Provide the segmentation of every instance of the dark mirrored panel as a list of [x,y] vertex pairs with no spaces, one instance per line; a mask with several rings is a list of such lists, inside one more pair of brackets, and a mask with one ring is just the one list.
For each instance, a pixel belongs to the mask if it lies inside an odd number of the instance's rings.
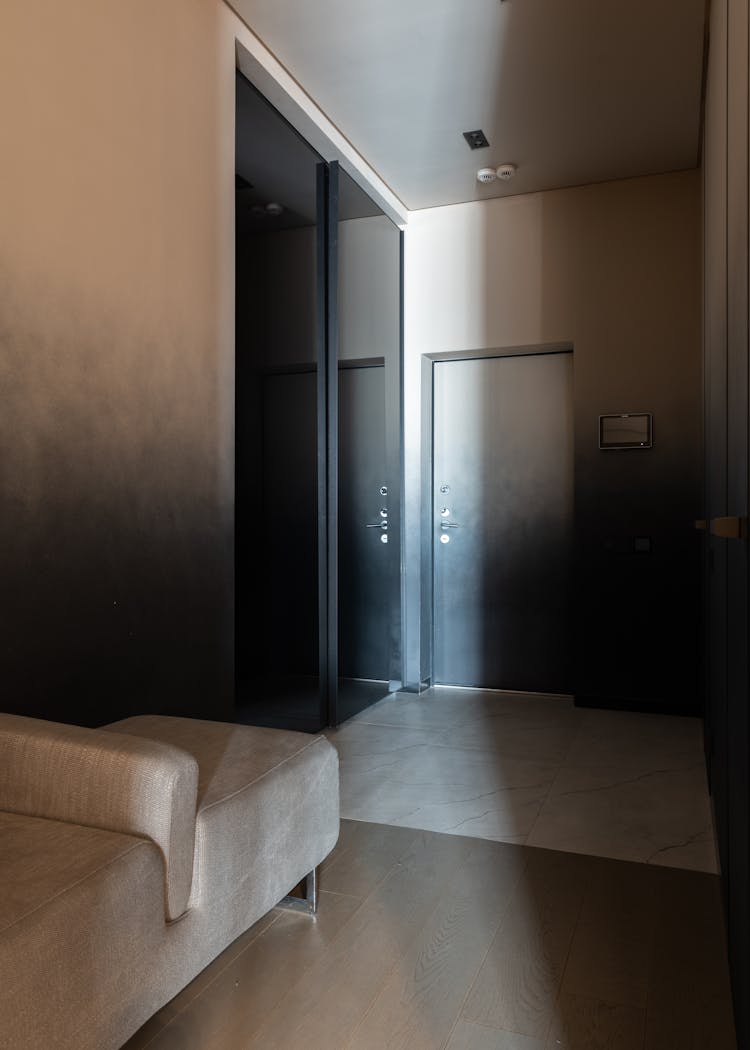
[[319,418],[317,312],[318,182],[322,165],[319,157],[241,75],[237,77],[236,128],[236,721],[306,730],[319,729],[325,722],[319,667],[319,508],[317,459]]
[[401,255],[399,230],[349,176],[339,170],[337,287],[338,339],[338,689],[334,719],[340,723],[389,693],[389,683],[400,677],[400,395],[400,340]]

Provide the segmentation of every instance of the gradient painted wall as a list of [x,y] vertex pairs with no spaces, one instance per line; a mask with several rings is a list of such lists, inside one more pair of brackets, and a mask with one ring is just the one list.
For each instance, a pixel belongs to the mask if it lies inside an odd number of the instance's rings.
[[[420,354],[546,343],[571,343],[574,348],[576,576],[575,621],[575,693],[585,701],[686,711],[695,709],[699,690],[699,541],[692,526],[701,506],[701,189],[699,172],[693,171],[413,212],[406,233],[406,324],[407,484],[414,486],[420,447],[419,406]],[[599,413],[653,411],[656,443],[649,452],[601,452],[596,446]],[[407,525],[407,677],[414,682],[419,676],[419,555],[415,530]],[[650,553],[636,552],[635,538],[649,539]],[[407,493],[407,513],[416,513]]]
[[8,710],[94,724],[127,714],[154,710],[219,717],[230,711],[232,658],[233,372],[233,135],[236,17],[220,2],[201,0],[39,2],[5,0],[0,18],[0,120],[3,154],[0,199],[0,555],[2,707]]

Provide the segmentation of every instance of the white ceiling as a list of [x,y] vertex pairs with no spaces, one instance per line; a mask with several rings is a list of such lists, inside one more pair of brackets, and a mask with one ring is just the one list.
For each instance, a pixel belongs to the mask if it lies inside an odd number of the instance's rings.
[[[705,0],[649,0],[648,4],[615,0],[231,0],[237,12],[410,209],[693,167],[697,164],[699,148]],[[513,161],[520,168],[514,181],[481,186],[474,180],[477,168]],[[482,128],[490,141],[489,149],[470,151],[461,132]]]

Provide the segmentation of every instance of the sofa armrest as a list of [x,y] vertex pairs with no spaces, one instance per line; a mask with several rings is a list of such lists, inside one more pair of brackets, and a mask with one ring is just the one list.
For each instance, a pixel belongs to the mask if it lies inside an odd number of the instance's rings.
[[198,766],[194,757],[169,744],[135,737],[0,713],[0,810],[57,820],[148,838],[159,847],[165,862],[165,897],[167,918],[173,920],[185,912],[191,889],[195,831]]

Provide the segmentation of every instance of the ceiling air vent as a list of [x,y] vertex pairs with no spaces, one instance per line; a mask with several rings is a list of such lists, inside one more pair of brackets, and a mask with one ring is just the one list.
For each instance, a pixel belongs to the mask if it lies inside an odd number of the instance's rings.
[[474,150],[489,147],[489,142],[481,129],[477,130],[464,132],[463,136],[471,149]]

